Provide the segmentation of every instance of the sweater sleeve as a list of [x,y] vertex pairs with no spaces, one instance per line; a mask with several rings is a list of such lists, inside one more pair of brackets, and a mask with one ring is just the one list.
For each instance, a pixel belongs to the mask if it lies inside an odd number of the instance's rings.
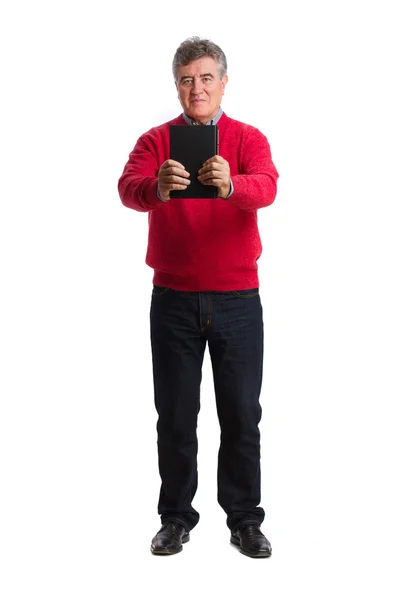
[[227,201],[239,208],[250,211],[265,207],[273,203],[277,192],[277,180],[279,176],[272,159],[270,147],[266,137],[257,129],[251,127],[241,148],[240,168],[240,173],[231,176],[234,190]]
[[139,138],[134,148],[130,154],[118,183],[118,189],[121,201],[127,207],[142,212],[147,212],[164,205],[164,202],[157,196],[158,171],[160,167],[154,143],[150,135],[146,134]]

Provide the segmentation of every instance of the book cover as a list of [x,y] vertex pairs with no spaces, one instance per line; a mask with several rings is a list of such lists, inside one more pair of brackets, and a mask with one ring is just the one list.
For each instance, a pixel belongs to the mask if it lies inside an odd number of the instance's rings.
[[169,193],[171,198],[217,198],[218,194],[218,189],[214,186],[203,185],[197,178],[198,172],[205,161],[218,153],[218,127],[215,125],[194,126],[184,125],[170,125],[170,158],[181,163],[190,174],[189,178],[191,182],[186,190],[173,190]]

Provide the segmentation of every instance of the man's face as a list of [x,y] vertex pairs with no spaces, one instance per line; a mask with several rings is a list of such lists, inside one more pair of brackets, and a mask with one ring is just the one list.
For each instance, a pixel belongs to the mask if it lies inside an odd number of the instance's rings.
[[204,124],[210,120],[217,114],[228,78],[226,74],[221,80],[214,59],[208,57],[204,57],[179,68],[177,78],[176,85],[178,92],[178,96],[185,113],[190,117],[199,123]]

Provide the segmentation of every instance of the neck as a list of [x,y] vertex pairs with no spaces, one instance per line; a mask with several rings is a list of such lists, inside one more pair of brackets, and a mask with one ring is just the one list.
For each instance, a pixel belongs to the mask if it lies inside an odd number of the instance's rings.
[[223,111],[221,107],[219,107],[216,113],[211,116],[210,118],[206,117],[205,119],[195,119],[189,115],[185,112],[183,113],[183,117],[187,124],[192,125],[204,125],[211,124],[216,125],[223,113]]

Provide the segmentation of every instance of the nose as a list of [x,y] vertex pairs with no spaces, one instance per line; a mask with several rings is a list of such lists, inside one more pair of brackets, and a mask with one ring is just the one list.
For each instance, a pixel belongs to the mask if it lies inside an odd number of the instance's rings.
[[191,91],[193,94],[197,94],[201,93],[203,86],[202,82],[201,82],[200,78],[196,78],[193,80],[193,84],[191,90]]

